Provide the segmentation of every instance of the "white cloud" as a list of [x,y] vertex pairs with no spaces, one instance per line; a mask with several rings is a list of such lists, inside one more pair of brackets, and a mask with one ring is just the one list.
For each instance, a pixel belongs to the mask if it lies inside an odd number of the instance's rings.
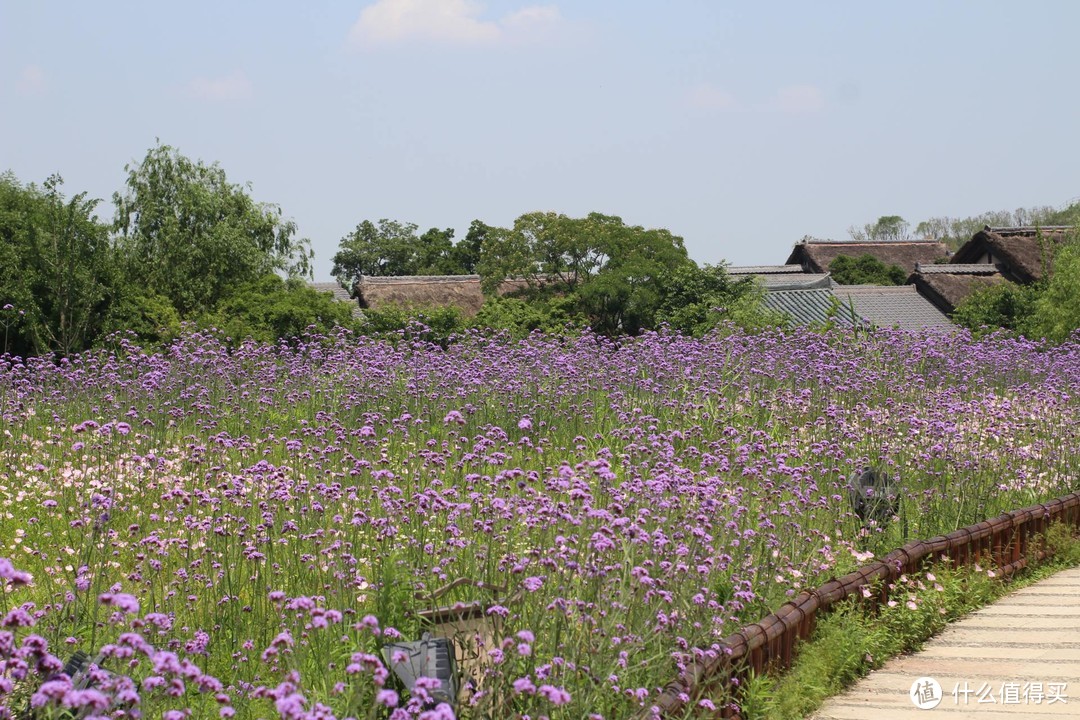
[[690,89],[688,93],[687,100],[692,107],[708,110],[719,111],[736,110],[740,105],[739,101],[730,93],[709,83],[702,83]]
[[772,101],[772,106],[776,109],[786,113],[801,114],[818,112],[825,107],[825,96],[821,89],[816,86],[803,84],[783,87],[778,90]]
[[213,78],[195,78],[186,86],[189,96],[197,99],[211,101],[231,101],[249,99],[253,94],[253,87],[243,70],[237,70],[226,75]]
[[39,94],[44,92],[46,84],[46,77],[44,71],[40,66],[31,64],[25,66],[21,69],[17,83],[17,87],[20,92],[24,94]]
[[354,46],[365,47],[388,45],[412,40],[427,41],[459,45],[489,44],[508,39],[527,39],[559,23],[561,16],[558,8],[553,5],[526,6],[497,20],[482,19],[483,5],[473,0],[378,0],[362,10],[359,18],[350,30],[349,39]]
[[504,17],[499,24],[508,30],[523,31],[531,32],[546,27],[550,27],[560,22],[562,18],[559,8],[554,5],[537,5],[523,8]]

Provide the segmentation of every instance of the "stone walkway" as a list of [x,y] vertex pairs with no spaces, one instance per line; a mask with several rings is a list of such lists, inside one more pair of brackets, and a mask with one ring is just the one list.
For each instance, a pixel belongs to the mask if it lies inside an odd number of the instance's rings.
[[951,717],[965,713],[989,720],[1000,718],[1020,720],[1080,718],[1080,568],[1073,568],[1015,592],[953,624],[925,645],[923,651],[894,659],[843,694],[830,699],[815,716],[815,720],[897,720]]

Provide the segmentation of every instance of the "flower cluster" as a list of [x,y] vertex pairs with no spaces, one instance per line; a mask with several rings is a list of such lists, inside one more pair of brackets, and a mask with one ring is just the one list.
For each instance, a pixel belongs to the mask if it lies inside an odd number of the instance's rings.
[[[353,718],[382,713],[395,717],[622,717],[652,707],[660,688],[695,660],[723,653],[719,640],[805,589],[900,545],[1067,492],[1077,479],[1080,348],[1067,344],[1047,349],[1019,340],[949,335],[811,333],[800,330],[687,338],[659,332],[614,343],[598,336],[507,338],[469,335],[445,348],[417,342],[310,336],[293,344],[227,346],[209,333],[188,335],[153,353],[128,344],[63,360],[0,357],[0,716],[33,707],[66,708],[89,716]],[[426,633],[454,638],[462,690],[452,710],[425,679],[409,690],[390,670],[382,647]],[[861,523],[851,505],[847,478],[869,464],[897,479],[897,511],[887,522]],[[922,576],[898,604],[920,607],[935,581]],[[77,678],[60,672],[77,651],[88,658]]]

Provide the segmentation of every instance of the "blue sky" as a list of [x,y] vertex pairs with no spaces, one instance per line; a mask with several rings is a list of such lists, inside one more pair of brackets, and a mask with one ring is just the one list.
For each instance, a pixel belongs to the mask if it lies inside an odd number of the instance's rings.
[[380,0],[373,2],[32,3],[0,0],[0,171],[11,170],[25,183],[62,173],[66,190],[102,198],[101,215],[111,217],[110,196],[123,185],[125,164],[141,159],[158,138],[192,158],[219,162],[235,183],[251,183],[254,198],[278,204],[313,243],[316,279],[327,280],[339,240],[362,220],[385,218],[456,229],[460,238],[473,218],[504,226],[526,211],[551,210],[578,216],[594,211],[621,216],[627,223],[671,229],[699,262],[781,263],[801,236],[845,238],[847,228],[897,213],[909,221],[1039,205],[1063,205],[1080,198],[1080,93],[1076,93],[1080,2],[779,2],[539,0]]

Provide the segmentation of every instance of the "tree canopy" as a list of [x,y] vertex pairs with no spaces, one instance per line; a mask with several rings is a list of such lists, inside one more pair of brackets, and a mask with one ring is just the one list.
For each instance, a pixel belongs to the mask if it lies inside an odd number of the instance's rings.
[[665,230],[626,225],[619,217],[593,213],[581,219],[551,212],[533,212],[520,216],[511,228],[492,228],[484,242],[478,268],[485,291],[490,294],[508,278],[525,279],[534,294],[561,294],[574,296],[581,311],[589,317],[593,329],[608,334],[619,332],[635,333],[652,325],[661,300],[660,279],[665,274],[692,263],[687,254],[682,239]]
[[881,216],[875,223],[865,225],[861,228],[850,227],[848,231],[853,240],[861,242],[893,242],[910,240],[909,224],[899,215]]
[[278,206],[254,201],[246,188],[230,183],[221,167],[190,160],[169,146],[158,144],[139,163],[127,166],[126,192],[113,194],[116,216],[114,225],[128,274],[153,292],[168,298],[182,315],[211,310],[234,286],[252,282],[269,273],[279,271],[291,276],[310,276],[310,253],[307,240],[296,238],[296,223],[284,218]]
[[916,225],[916,235],[945,243],[949,249],[955,251],[986,226],[994,227],[1064,225],[1077,225],[1080,221],[1080,201],[1059,209],[1051,206],[1037,206],[1012,210],[991,211],[963,218],[956,218],[945,216],[931,218]]
[[1032,338],[1062,342],[1070,338],[1080,327],[1080,229],[1055,250],[1048,277],[1027,286],[1006,282],[976,292],[957,307],[953,314],[954,321],[977,332],[987,328],[1008,330]]
[[454,243],[454,229],[431,228],[422,234],[417,235],[418,227],[415,223],[381,219],[376,223],[364,219],[352,232],[341,239],[338,252],[334,255],[332,275],[345,287],[351,288],[364,276],[458,275],[474,273],[479,259],[480,246],[489,228],[478,220],[473,222],[465,238],[460,242]]
[[85,349],[101,329],[116,289],[115,255],[109,241],[107,228],[93,215],[97,202],[80,193],[66,201],[61,190],[63,179],[52,175],[41,188],[33,184],[22,186],[11,173],[0,175],[0,267],[19,270],[0,274],[0,307],[4,307],[4,352],[20,354],[56,352],[65,355]]
[[843,285],[858,285],[862,284],[885,285],[902,285],[906,281],[908,273],[898,265],[888,265],[870,254],[864,254],[856,257],[845,255],[840,255],[830,264],[829,269],[832,279]]

